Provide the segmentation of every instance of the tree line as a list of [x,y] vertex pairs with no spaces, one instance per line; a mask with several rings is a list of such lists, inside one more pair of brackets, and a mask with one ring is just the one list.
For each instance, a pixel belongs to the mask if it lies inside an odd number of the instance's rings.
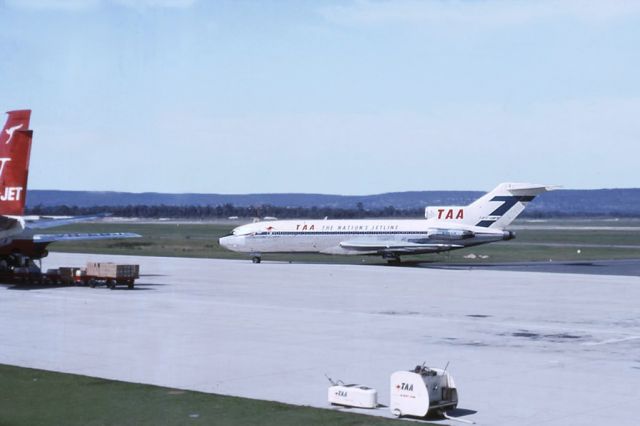
[[[378,218],[424,218],[424,208],[413,208],[399,209],[389,206],[382,208],[365,209],[361,202],[352,208],[316,207],[286,207],[269,205],[247,206],[236,206],[232,204],[212,205],[135,205],[109,206],[96,206],[84,207],[72,205],[38,205],[26,208],[26,214],[30,215],[53,216],[68,216],[91,215],[103,213],[109,213],[117,217],[138,218],[203,219],[225,219],[230,217],[251,218],[275,217],[281,219],[295,218],[310,219],[321,219],[326,218],[337,219]],[[523,211],[522,218],[578,218],[601,217],[635,218],[640,217],[639,213],[635,211],[625,211],[613,208],[609,211],[590,211],[586,209],[546,209],[534,208]]]
[[46,216],[67,216],[92,215],[108,212],[115,216],[131,218],[136,217],[147,218],[198,219],[219,219],[233,217],[248,218],[257,217],[298,218],[321,219],[326,217],[336,219],[348,219],[370,217],[424,217],[424,209],[419,208],[411,209],[397,209],[391,206],[380,209],[365,210],[361,204],[352,209],[327,207],[285,207],[269,205],[249,206],[235,206],[231,204],[226,204],[215,206],[187,205],[180,206],[170,205],[134,205],[112,206],[96,206],[84,207],[64,205],[49,206],[37,205],[26,209],[26,214]]

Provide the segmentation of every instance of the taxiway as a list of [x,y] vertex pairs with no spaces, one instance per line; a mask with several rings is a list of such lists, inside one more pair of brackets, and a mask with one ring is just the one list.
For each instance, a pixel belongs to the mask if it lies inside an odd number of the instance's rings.
[[[327,375],[348,382],[357,382],[378,388],[380,403],[389,403],[389,373],[424,362],[435,367],[449,366],[460,392],[459,414],[482,425],[637,424],[635,408],[640,400],[640,277],[465,269],[457,270],[354,265],[326,265],[195,259],[104,256],[54,253],[46,259],[44,268],[65,265],[81,265],[90,260],[140,263],[142,276],[135,290],[0,286],[0,363],[128,381],[329,408],[326,399]],[[389,416],[387,409],[366,413]]]

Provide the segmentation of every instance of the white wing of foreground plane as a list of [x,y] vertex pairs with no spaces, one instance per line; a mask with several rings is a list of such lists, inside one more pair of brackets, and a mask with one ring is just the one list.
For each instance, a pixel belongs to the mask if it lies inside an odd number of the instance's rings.
[[35,219],[27,219],[25,225],[25,229],[45,229],[78,223],[101,219],[107,216],[107,214],[100,214],[96,215],[78,216],[61,218],[43,217],[38,217]]
[[76,241],[93,240],[112,239],[135,238],[141,237],[141,235],[134,233],[64,233],[60,234],[37,234],[33,235],[33,241],[37,243],[50,243],[60,241]]

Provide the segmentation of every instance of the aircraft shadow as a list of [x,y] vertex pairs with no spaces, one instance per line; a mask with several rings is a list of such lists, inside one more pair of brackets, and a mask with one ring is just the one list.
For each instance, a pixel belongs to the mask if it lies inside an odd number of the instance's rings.
[[436,261],[420,260],[414,260],[416,261],[411,260],[407,261],[403,260],[402,262],[397,263],[377,264],[377,266],[401,267],[431,267],[438,264]]

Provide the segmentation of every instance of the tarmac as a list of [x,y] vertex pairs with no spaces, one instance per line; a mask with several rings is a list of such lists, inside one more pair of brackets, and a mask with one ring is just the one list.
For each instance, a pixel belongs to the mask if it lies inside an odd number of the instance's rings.
[[573,261],[546,261],[498,263],[417,263],[415,266],[438,269],[465,270],[489,270],[535,272],[566,273],[574,274],[619,275],[635,277],[640,277],[640,260],[636,259],[619,259],[617,260]]
[[[301,264],[200,259],[109,256],[53,253],[45,260],[43,268],[80,265],[92,260],[140,264],[142,275],[134,290],[78,287],[23,287],[0,284],[0,363],[142,383],[335,409],[327,403],[328,376],[345,382],[366,384],[377,389],[380,404],[389,404],[389,374],[424,363],[437,368],[447,366],[458,387],[461,402],[454,415],[484,425],[638,424],[637,407],[640,402],[640,277],[634,276],[506,271],[477,269],[447,269],[353,265]],[[387,407],[374,410],[350,410],[390,417]],[[441,424],[460,424],[446,419]]]

